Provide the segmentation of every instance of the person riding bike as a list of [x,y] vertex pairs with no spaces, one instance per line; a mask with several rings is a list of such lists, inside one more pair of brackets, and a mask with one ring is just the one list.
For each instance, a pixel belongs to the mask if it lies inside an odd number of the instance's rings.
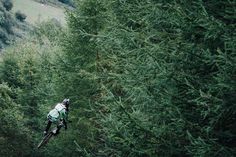
[[[61,120],[63,123],[66,131],[67,127],[68,116],[69,108],[69,101],[71,100],[67,99],[64,99],[62,103],[58,103],[55,107],[55,108],[50,111],[47,116],[47,118],[48,122],[46,127],[43,133],[45,134],[43,135],[47,135],[48,131],[50,128],[52,123],[56,123],[58,124]],[[57,125],[57,130],[55,134],[56,135],[58,134],[62,126],[63,125]]]

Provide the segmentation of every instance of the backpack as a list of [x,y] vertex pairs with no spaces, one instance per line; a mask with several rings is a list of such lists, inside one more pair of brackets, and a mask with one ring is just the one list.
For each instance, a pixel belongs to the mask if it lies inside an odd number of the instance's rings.
[[52,122],[57,122],[60,118],[64,118],[65,112],[66,112],[66,108],[63,104],[59,103],[55,106],[55,108],[50,111],[47,116],[47,119],[51,121]]

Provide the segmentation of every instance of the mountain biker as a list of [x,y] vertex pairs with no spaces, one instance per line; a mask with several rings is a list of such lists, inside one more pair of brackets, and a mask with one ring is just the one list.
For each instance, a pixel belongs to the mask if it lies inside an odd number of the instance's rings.
[[[69,108],[69,101],[71,100],[67,99],[65,99],[61,102],[63,103],[58,103],[55,107],[55,108],[50,111],[47,116],[47,118],[48,122],[46,127],[43,133],[45,134],[43,135],[47,135],[48,131],[50,128],[52,123],[59,123],[57,122],[62,121],[64,125],[66,131],[67,127],[68,116]],[[57,125],[57,130],[55,134],[56,135],[58,134],[62,126],[61,125]]]

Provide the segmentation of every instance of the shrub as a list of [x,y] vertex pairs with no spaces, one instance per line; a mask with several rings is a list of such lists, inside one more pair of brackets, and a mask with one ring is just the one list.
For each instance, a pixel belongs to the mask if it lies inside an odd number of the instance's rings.
[[10,5],[11,1],[7,0],[0,0],[0,48],[1,50],[3,46],[9,44],[9,42],[12,34],[13,35],[14,33],[13,28],[16,24],[16,22],[14,18],[12,18],[12,15],[10,11],[7,10],[10,10],[12,6]]
[[7,11],[11,10],[13,6],[13,4],[12,0],[3,0],[2,4],[3,2],[3,5]]
[[58,0],[59,2],[70,5],[71,6],[73,6],[73,1],[71,0]]
[[22,22],[26,19],[27,16],[23,13],[19,11],[18,10],[15,14],[15,17]]

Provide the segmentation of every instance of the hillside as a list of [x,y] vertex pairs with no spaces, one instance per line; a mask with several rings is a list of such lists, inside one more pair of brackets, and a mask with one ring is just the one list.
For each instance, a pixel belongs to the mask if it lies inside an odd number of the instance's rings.
[[13,30],[17,23],[14,17],[11,13],[12,6],[5,2],[7,1],[0,0],[0,48],[1,50],[4,46],[9,44],[14,38],[14,30]]
[[[1,0],[0,9],[0,49],[4,48],[7,45],[11,44],[18,38],[22,38],[22,37],[27,35],[28,32],[32,29],[35,24],[39,24],[40,22],[47,21],[51,19],[55,19],[63,25],[61,26],[65,26],[66,24],[65,18],[64,9],[66,5],[62,3],[58,3],[55,5],[51,5],[51,3],[44,4],[37,2],[33,0],[14,0],[10,1],[6,0]],[[16,20],[15,13],[17,12],[24,13],[21,15],[26,15],[25,23],[19,20]]]
[[63,8],[40,3],[37,2],[32,0],[13,0],[13,6],[14,4],[13,11],[14,12],[15,12],[19,10],[23,13],[27,15],[26,21],[31,24],[33,24],[48,20],[54,18],[56,19],[64,25],[66,24],[64,11],[66,11]]

